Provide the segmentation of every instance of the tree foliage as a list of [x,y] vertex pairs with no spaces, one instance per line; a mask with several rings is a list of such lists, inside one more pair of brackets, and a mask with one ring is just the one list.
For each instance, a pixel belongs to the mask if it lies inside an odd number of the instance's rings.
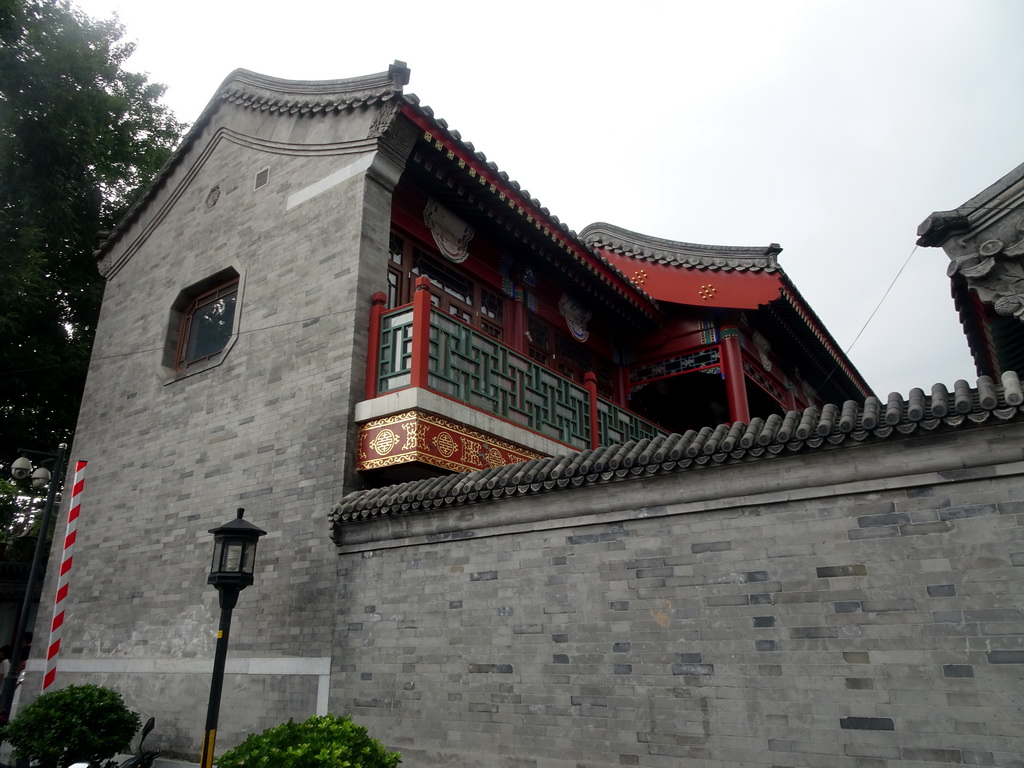
[[367,728],[354,724],[349,716],[313,716],[299,724],[291,720],[260,733],[251,735],[240,745],[222,755],[215,760],[217,768],[396,768],[401,762],[401,753],[388,751],[381,742],[368,736]]
[[93,257],[99,231],[113,227],[140,189],[165,163],[184,128],[160,101],[165,88],[122,68],[135,46],[122,40],[124,30],[116,20],[96,21],[76,10],[68,0],[0,0],[0,461],[10,460],[17,446],[51,450],[60,442],[68,442],[75,425],[103,288]]
[[13,745],[19,758],[37,761],[40,768],[63,768],[75,762],[102,761],[131,748],[131,741],[140,724],[139,716],[127,708],[120,694],[113,690],[94,685],[69,686],[44,693],[20,712],[2,731],[2,737]]

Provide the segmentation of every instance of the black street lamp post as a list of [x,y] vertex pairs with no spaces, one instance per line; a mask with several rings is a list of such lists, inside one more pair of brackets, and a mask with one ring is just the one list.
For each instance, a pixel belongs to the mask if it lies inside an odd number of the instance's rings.
[[[12,463],[12,474],[15,480],[23,480],[31,477],[33,485],[37,490],[48,486],[47,496],[42,510],[37,538],[22,605],[15,634],[15,643],[10,661],[10,672],[5,676],[0,694],[0,715],[5,719],[9,716],[18,679],[18,668],[21,662],[28,620],[45,550],[50,523],[58,493],[63,479],[64,461],[68,446],[62,442],[55,453],[42,452],[19,449],[20,457]],[[44,461],[53,463],[53,474],[41,465],[34,465],[28,456],[42,457]]]
[[257,541],[267,532],[242,519],[245,510],[239,507],[236,519],[210,531],[214,536],[214,552],[208,582],[218,590],[221,611],[215,655],[200,768],[211,768],[213,759],[229,636],[232,611],[237,602],[239,592],[253,583],[253,578]]

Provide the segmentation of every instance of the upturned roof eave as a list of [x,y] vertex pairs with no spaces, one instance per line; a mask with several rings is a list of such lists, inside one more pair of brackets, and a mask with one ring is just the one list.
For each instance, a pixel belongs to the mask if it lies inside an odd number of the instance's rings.
[[860,392],[861,396],[866,397],[875,396],[872,389],[814,311],[800,293],[790,278],[783,271],[781,275],[783,286],[779,302],[784,302],[791,307],[820,346],[833,360],[838,370],[841,370],[849,383]]
[[700,244],[683,241],[676,241],[643,234],[604,222],[595,222],[584,228],[578,237],[593,248],[602,248],[639,259],[673,266],[724,270],[776,272],[781,270],[776,257],[783,249],[776,242],[765,246],[731,246]]
[[872,390],[795,286],[776,259],[782,248],[774,242],[766,246],[725,246],[698,244],[654,237],[603,222],[598,222],[585,227],[579,236],[592,248],[603,248],[641,260],[675,269],[759,273],[772,276],[780,282],[779,295],[767,304],[786,303],[804,326],[809,336],[835,364],[849,384],[864,397],[873,396]]
[[593,249],[575,232],[562,222],[517,182],[511,178],[472,144],[462,139],[461,134],[448,126],[447,122],[435,116],[431,108],[421,104],[415,94],[405,94],[403,98],[403,114],[430,139],[437,142],[476,178],[485,180],[487,188],[503,202],[511,202],[527,224],[536,228],[557,248],[616,293],[650,318],[658,318],[663,314],[658,302],[627,278],[621,271]]
[[[1004,198],[1008,195],[1015,196],[1020,194],[1019,185],[1024,179],[1024,162],[955,209],[943,211],[933,211],[918,227],[918,236],[917,245],[924,247],[933,247],[940,246],[953,236],[984,225],[988,219],[999,217],[1006,209]],[[1015,184],[1019,190],[1014,191]]]

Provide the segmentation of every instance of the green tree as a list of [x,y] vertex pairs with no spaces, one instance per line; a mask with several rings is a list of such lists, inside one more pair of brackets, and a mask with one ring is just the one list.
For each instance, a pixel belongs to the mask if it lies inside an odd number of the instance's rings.
[[0,731],[0,736],[14,746],[17,757],[36,761],[41,768],[62,768],[78,761],[103,761],[131,748],[131,742],[140,724],[139,716],[127,708],[121,695],[112,689],[87,684],[54,690],[42,694],[18,713],[17,717]]
[[78,411],[103,287],[93,256],[99,231],[112,228],[139,191],[166,162],[184,127],[160,101],[165,86],[149,83],[147,76],[125,71],[123,66],[135,46],[122,40],[124,30],[117,20],[91,20],[65,0],[0,0],[0,461],[9,462],[18,446],[52,451],[58,442],[70,442]]

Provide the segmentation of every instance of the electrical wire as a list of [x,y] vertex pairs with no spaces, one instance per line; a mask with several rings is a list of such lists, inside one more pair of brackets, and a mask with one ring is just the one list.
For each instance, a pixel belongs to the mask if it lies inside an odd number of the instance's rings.
[[[854,339],[844,351],[844,355],[848,356],[851,351],[879,310],[889,295],[920,246],[915,245],[884,293],[879,301],[862,326]],[[831,380],[833,376],[840,367],[837,362],[826,377],[822,385],[823,386],[827,385]]]
[[902,275],[919,246],[915,245],[878,303],[867,319],[854,339],[846,349],[844,353],[848,355],[879,310],[900,277]]

